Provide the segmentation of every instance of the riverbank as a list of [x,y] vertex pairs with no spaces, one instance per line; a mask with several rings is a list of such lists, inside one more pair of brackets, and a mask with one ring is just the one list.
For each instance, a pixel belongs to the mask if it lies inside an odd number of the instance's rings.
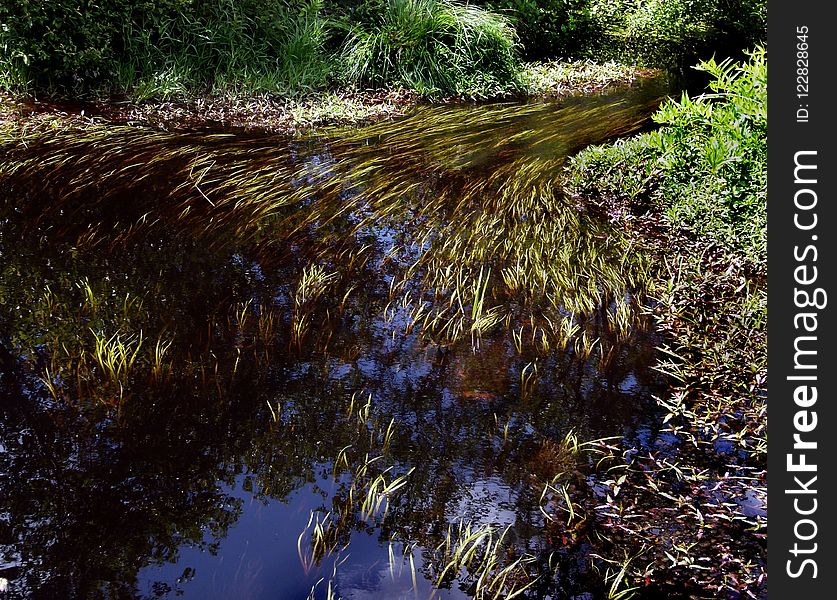
[[636,587],[640,597],[722,598],[726,599],[767,598],[767,379],[766,284],[763,276],[741,257],[668,221],[659,209],[642,210],[609,200],[601,205],[616,226],[626,232],[652,257],[650,300],[646,309],[660,340],[655,370],[668,376],[671,383],[667,394],[655,398],[660,413],[659,431],[649,439],[635,438],[593,443],[596,471],[606,484],[578,497],[579,508],[591,521],[590,530],[600,542],[599,568],[615,573],[624,567],[622,589]]
[[[25,127],[46,120],[94,120],[113,123],[155,127],[168,130],[214,128],[293,133],[334,126],[360,126],[398,117],[419,105],[467,103],[472,101],[461,97],[450,97],[429,101],[412,90],[396,89],[381,91],[346,89],[336,89],[300,97],[223,95],[205,98],[200,97],[161,101],[150,100],[135,102],[127,98],[102,98],[95,100],[70,102],[16,97],[0,91],[0,122]],[[552,61],[527,64],[524,69],[525,93],[497,97],[493,101],[557,99],[578,95],[598,93],[621,86],[630,85],[640,79],[662,74],[657,70],[612,62],[575,61],[571,62]]]
[[670,378],[668,394],[655,398],[661,414],[660,434],[653,442],[626,439],[600,446],[599,468],[610,475],[610,488],[588,499],[587,511],[594,516],[599,535],[611,544],[602,565],[619,564],[632,582],[642,582],[669,597],[688,589],[690,598],[761,598],[766,596],[767,526],[767,361],[766,210],[767,70],[765,49],[757,47],[744,65],[707,61],[699,66],[713,76],[712,96],[665,104],[655,117],[662,128],[609,145],[587,148],[572,159],[567,181],[571,193],[596,205],[621,230],[627,232],[652,259],[648,310],[660,339],[656,369]]

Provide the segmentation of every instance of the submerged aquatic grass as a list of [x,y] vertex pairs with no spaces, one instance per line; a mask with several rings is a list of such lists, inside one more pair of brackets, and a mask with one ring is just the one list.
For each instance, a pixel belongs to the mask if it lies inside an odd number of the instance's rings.
[[[74,234],[79,246],[112,248],[165,226],[215,245],[251,239],[266,251],[292,244],[303,258],[294,303],[292,344],[301,349],[307,332],[347,310],[359,272],[371,270],[389,286],[389,303],[383,313],[406,333],[418,333],[446,346],[468,338],[476,349],[482,338],[501,327],[516,330],[512,345],[521,353],[528,346],[542,353],[571,346],[579,353],[599,352],[601,328],[623,337],[639,322],[635,299],[645,289],[647,263],[631,240],[565,196],[556,177],[568,150],[564,135],[596,116],[595,109],[564,114],[536,105],[501,105],[467,113],[453,109],[419,110],[409,118],[331,137],[291,140],[218,133],[174,134],[122,126],[89,125],[78,131],[5,129],[0,142],[11,158],[0,166],[0,179],[35,182],[60,202],[25,207],[37,224]],[[643,113],[627,108],[613,112],[591,129],[617,133],[640,124]],[[90,206],[90,190],[96,190],[98,205]],[[95,220],[83,216],[91,210],[101,212]],[[273,330],[268,319],[261,326]]]
[[109,337],[102,333],[91,330],[95,340],[94,357],[97,363],[109,379],[115,382],[122,382],[128,374],[133,366],[142,347],[144,340],[142,333],[124,336],[119,331]]
[[461,520],[455,526],[449,525],[444,541],[435,549],[434,565],[441,566],[435,575],[435,586],[440,587],[448,580],[463,576],[465,581],[473,585],[473,597],[480,600],[517,597],[535,584],[538,579],[529,574],[527,566],[536,560],[532,556],[524,554],[509,563],[505,555],[507,548],[505,540],[510,527],[500,530],[496,527],[488,524],[478,525]]

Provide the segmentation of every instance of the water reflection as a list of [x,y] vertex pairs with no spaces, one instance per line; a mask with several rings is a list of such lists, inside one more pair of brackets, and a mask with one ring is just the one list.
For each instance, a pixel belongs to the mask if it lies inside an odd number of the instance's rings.
[[[23,142],[2,133],[7,159],[0,167],[0,341],[2,412],[0,423],[0,576],[9,580],[12,597],[123,597],[168,595],[302,598],[334,593],[344,598],[428,596],[437,581],[450,599],[526,587],[529,595],[603,590],[600,576],[590,570],[582,518],[566,518],[561,489],[584,494],[588,454],[572,452],[570,432],[582,439],[627,433],[641,424],[659,378],[649,371],[655,339],[635,307],[644,287],[644,257],[621,233],[560,194],[559,174],[566,152],[640,127],[663,94],[654,82],[619,95],[570,101],[566,107],[542,104],[428,109],[397,123],[305,141],[224,133],[173,134],[97,126],[83,131],[36,132]],[[445,571],[445,563],[463,548],[466,525],[482,560]],[[480,554],[493,543],[497,555]]]

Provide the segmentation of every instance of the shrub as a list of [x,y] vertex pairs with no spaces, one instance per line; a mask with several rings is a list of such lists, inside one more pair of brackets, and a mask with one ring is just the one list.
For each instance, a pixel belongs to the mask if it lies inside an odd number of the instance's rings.
[[95,3],[87,1],[0,0],[0,83],[4,88],[18,90],[58,85],[79,88],[87,82],[100,79],[113,59],[121,24],[133,18],[133,10],[138,2],[107,0]]
[[520,64],[516,49],[515,32],[504,18],[475,6],[446,0],[388,0],[381,13],[377,23],[368,28],[358,26],[349,34],[343,49],[346,80],[351,83],[376,87],[404,85],[426,95],[460,94],[473,97],[493,96],[514,91],[520,87]]
[[616,200],[635,202],[642,198],[660,206],[673,224],[681,224],[698,234],[710,237],[726,248],[738,253],[757,265],[764,266],[766,258],[767,64],[765,48],[757,47],[743,66],[727,59],[719,63],[712,59],[697,66],[713,78],[709,93],[692,99],[684,95],[679,102],[669,101],[655,114],[655,120],[662,125],[661,129],[609,146],[588,148],[573,159],[568,185],[575,194],[599,195]]
[[531,60],[556,57],[569,58],[578,56],[589,44],[591,38],[600,35],[591,11],[591,0],[487,0],[486,6],[506,16],[516,29],[526,59]]
[[590,12],[597,35],[592,38],[587,50],[611,57],[637,61],[641,63],[678,68],[714,53],[726,56],[741,57],[742,50],[764,42],[766,38],[766,0],[590,0]]

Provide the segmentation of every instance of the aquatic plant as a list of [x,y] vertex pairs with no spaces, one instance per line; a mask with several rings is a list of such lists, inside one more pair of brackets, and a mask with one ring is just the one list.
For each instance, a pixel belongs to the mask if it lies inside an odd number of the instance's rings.
[[128,374],[137,358],[144,340],[141,332],[125,336],[118,331],[109,337],[102,333],[91,330],[95,340],[94,357],[98,365],[109,379],[115,382],[122,382]]
[[[303,570],[307,573],[326,556],[339,551],[336,547],[340,539],[339,525],[335,521],[331,512],[322,513],[321,511],[312,510],[307,524],[297,539],[297,550]],[[303,543],[307,536],[309,544]]]
[[652,74],[654,71],[650,69],[642,69],[611,60],[602,62],[589,59],[571,61],[563,60],[549,60],[525,63],[522,78],[526,91],[531,95],[552,97],[565,95],[582,89],[587,93],[634,81],[640,77]]
[[382,512],[385,519],[389,504],[389,498],[406,485],[407,479],[414,469],[413,467],[405,474],[393,478],[391,481],[387,482],[385,475],[391,468],[387,468],[373,479],[367,487],[366,496],[361,504],[360,511],[363,520],[368,520],[376,516]]
[[[382,314],[401,323],[404,333],[416,332],[446,346],[470,337],[473,348],[499,327],[516,331],[513,345],[519,352],[531,345],[544,353],[571,345],[583,355],[596,349],[602,326],[623,336],[638,322],[635,297],[642,294],[646,279],[644,259],[636,244],[564,195],[552,174],[563,164],[564,137],[582,118],[606,133],[612,119],[622,119],[615,132],[638,126],[642,116],[618,107],[605,119],[593,119],[594,110],[567,117],[527,105],[494,107],[473,114],[464,129],[457,111],[419,111],[410,118],[327,139],[313,139],[285,144],[227,134],[179,134],[91,124],[78,132],[53,131],[47,122],[34,131],[8,130],[0,140],[11,159],[0,166],[0,177],[36,181],[62,202],[28,206],[40,223],[62,223],[84,247],[115,246],[166,225],[186,236],[200,236],[216,247],[251,240],[266,249],[295,244],[304,249],[293,310],[292,344],[299,349],[310,328],[345,313],[356,285],[353,274],[376,265],[379,286],[388,279],[389,301]],[[107,212],[108,200],[129,192],[133,201],[119,204],[118,214],[103,214],[95,224],[65,217],[92,209],[86,192],[97,188],[98,210]],[[274,330],[271,307],[259,311],[262,334]],[[509,137],[505,131],[522,120],[529,126]],[[374,241],[382,234],[393,236],[387,248]],[[416,126],[425,129],[427,136],[415,136]],[[488,178],[474,175],[490,168]]]
[[[396,466],[392,461],[385,469],[382,465],[388,457],[388,450],[397,426],[393,417],[384,429],[382,414],[373,405],[371,394],[367,395],[365,404],[356,403],[356,391],[336,419],[349,427],[351,443],[343,447],[334,458],[332,472],[335,482],[343,482],[332,502],[332,510],[317,509],[312,510],[307,524],[297,538],[297,552],[306,574],[328,556],[334,554],[332,580],[336,577],[338,568],[348,558],[341,555],[347,548],[351,527],[362,524],[380,525],[387,519],[390,502],[401,495],[414,468],[395,476]],[[279,406],[276,411],[269,405],[273,421],[279,423]],[[294,426],[291,422],[282,424],[286,429]],[[411,562],[415,589],[415,566]],[[328,589],[330,595],[333,583],[329,580]],[[321,581],[312,587],[312,594]],[[395,567],[391,558],[390,571]]]
[[473,585],[473,597],[478,600],[517,597],[536,583],[537,579],[530,576],[526,567],[534,561],[534,557],[523,555],[510,562],[505,559],[505,538],[508,532],[508,527],[500,532],[498,528],[487,524],[478,526],[472,523],[461,520],[455,526],[449,525],[444,541],[435,550],[434,565],[439,565],[434,584],[438,587],[448,580],[456,577],[462,572],[467,573],[465,580]]
[[[634,597],[641,588],[639,585],[630,586],[627,581],[627,576],[631,569],[631,564],[638,556],[630,556],[626,553],[623,561],[617,561],[598,557],[608,564],[604,576],[605,582],[610,584],[607,593],[607,600],[628,600]],[[613,569],[617,566],[618,570]]]
[[312,317],[316,302],[339,278],[339,272],[327,273],[320,265],[309,265],[303,268],[294,298],[294,309],[292,314],[291,335],[291,343],[301,350],[303,340],[312,323]]

